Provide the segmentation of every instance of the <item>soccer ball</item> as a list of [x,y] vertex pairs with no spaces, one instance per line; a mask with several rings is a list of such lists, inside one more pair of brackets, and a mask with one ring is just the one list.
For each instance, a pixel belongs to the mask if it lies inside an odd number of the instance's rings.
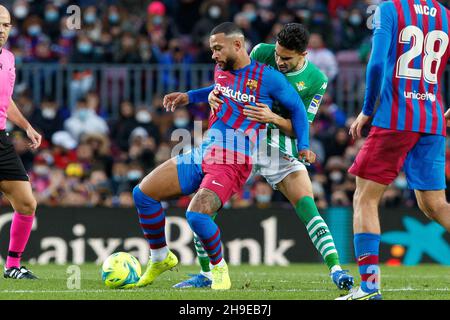
[[118,252],[109,256],[104,262],[102,266],[102,280],[107,287],[117,289],[123,289],[132,287],[136,283],[137,283],[141,275],[141,266],[138,260],[132,255],[128,253],[124,252]]

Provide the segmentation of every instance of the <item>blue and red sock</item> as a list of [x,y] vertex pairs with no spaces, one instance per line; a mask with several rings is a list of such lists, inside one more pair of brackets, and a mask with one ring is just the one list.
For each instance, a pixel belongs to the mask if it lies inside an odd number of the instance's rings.
[[165,213],[159,201],[157,201],[146,195],[140,190],[139,186],[136,186],[133,190],[133,196],[139,217],[139,222],[145,237],[149,244],[151,250],[156,250],[167,246],[165,235]]
[[361,288],[364,292],[371,293],[375,292],[380,289],[380,269],[378,264],[379,262],[379,253],[380,235],[369,233],[360,233],[354,235],[354,240],[355,254],[359,268],[359,272],[361,276]]
[[207,253],[210,259],[211,264],[215,265],[219,264],[222,260],[222,253],[221,236],[220,231],[217,225],[214,221],[209,215],[190,211],[187,211],[186,215],[188,223],[193,231],[198,237],[202,243],[203,247]]

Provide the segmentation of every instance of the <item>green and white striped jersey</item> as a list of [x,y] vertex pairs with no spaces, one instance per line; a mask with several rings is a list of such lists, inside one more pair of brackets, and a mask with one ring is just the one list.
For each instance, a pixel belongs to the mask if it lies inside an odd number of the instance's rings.
[[[314,120],[323,96],[327,87],[328,79],[324,73],[317,67],[306,59],[305,64],[300,70],[285,74],[286,78],[299,94],[307,110],[307,116],[310,123]],[[277,128],[274,124],[268,124],[267,143],[273,147],[279,148],[281,152],[293,157],[297,157],[298,151],[296,145],[296,139],[288,136],[280,130],[272,130]],[[277,66],[275,60],[275,44],[270,44],[261,43],[254,47],[250,55],[251,58],[257,61],[271,66],[277,70]],[[289,112],[276,102],[273,106],[272,111],[285,118],[290,118]]]

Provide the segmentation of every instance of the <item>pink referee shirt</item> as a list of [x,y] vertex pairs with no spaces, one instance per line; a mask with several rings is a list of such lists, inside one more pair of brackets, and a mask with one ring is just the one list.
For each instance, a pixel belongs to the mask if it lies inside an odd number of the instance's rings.
[[0,54],[0,130],[4,130],[6,126],[7,110],[11,102],[14,87],[15,79],[15,59],[13,53],[2,47]]

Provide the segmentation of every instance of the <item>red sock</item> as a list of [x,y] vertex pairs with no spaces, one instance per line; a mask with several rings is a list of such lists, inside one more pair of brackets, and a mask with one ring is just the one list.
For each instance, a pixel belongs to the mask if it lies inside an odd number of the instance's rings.
[[31,232],[34,216],[35,215],[26,215],[15,212],[12,221],[10,232],[10,241],[8,254],[6,262],[6,268],[16,267],[20,267],[21,258],[22,254],[25,249],[27,243]]

